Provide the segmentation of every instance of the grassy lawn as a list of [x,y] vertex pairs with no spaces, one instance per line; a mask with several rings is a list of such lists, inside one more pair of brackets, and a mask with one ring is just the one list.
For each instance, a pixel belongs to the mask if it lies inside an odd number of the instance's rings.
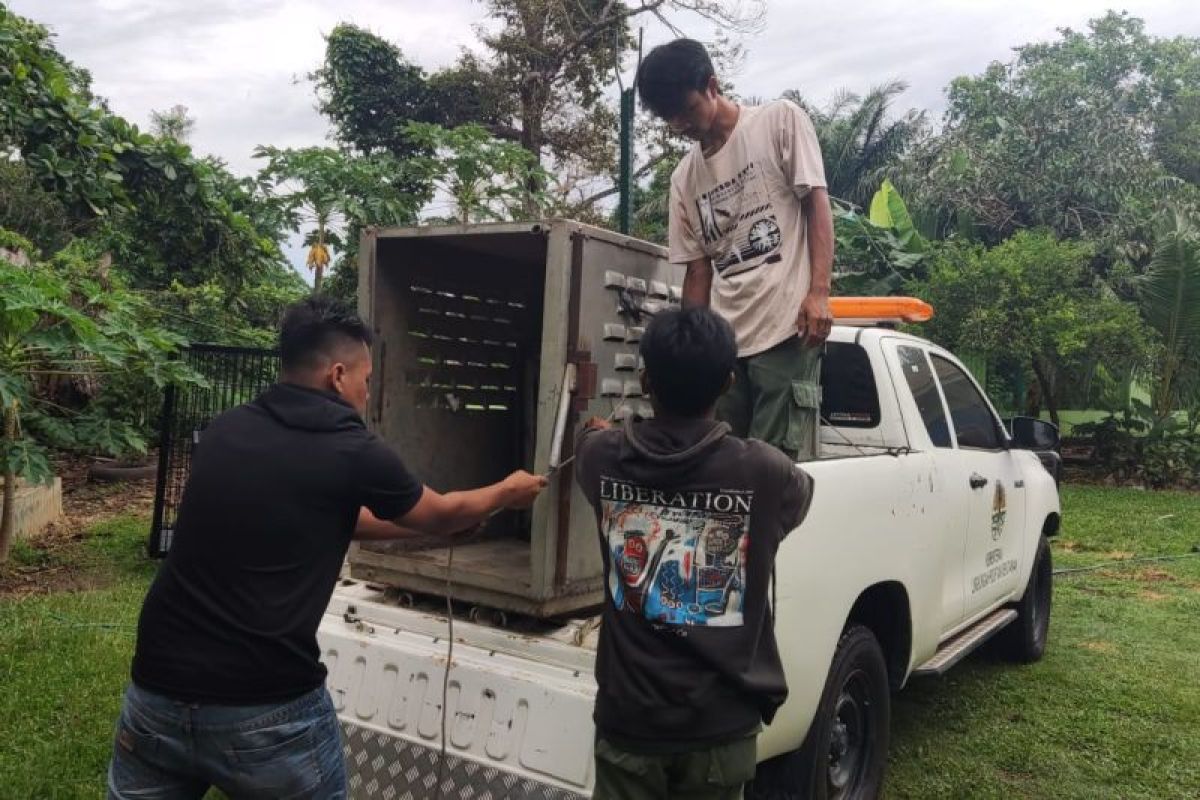
[[102,588],[0,599],[0,742],[0,796],[7,798],[102,798],[112,733],[132,653],[138,611],[155,567],[144,556],[144,544],[149,525],[144,518],[121,517],[93,526],[79,546],[46,552],[19,543],[13,554],[13,567],[56,566],[55,562],[68,563],[88,576],[87,582]]
[[[1041,662],[1023,667],[994,662],[983,656],[973,657],[940,680],[913,682],[893,707],[893,741],[887,789],[888,798],[1200,798],[1200,557],[1178,561],[1143,563],[1057,576],[1048,653]],[[1055,568],[1076,568],[1139,557],[1184,554],[1200,544],[1200,495],[1070,486],[1063,492],[1064,524],[1054,546]]]
[[[943,679],[915,682],[898,697],[893,710],[892,752],[886,796],[890,798],[1200,798],[1200,558],[1177,561],[1132,564],[1058,576],[1048,655],[1040,664],[1017,667],[974,656]],[[92,798],[102,795],[112,727],[127,674],[137,613],[154,568],[141,555],[148,523],[141,517],[120,517],[94,526],[80,543],[49,553],[23,544],[17,548],[10,569],[69,563],[79,573],[73,585],[94,587],[26,597],[0,597],[0,798]],[[1054,549],[1057,568],[1085,567],[1138,557],[1185,554],[1200,543],[1200,495],[1070,486],[1064,492],[1064,525]]]

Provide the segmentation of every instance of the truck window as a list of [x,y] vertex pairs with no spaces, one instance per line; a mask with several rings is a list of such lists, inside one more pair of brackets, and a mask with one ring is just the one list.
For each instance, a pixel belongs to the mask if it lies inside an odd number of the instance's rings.
[[959,447],[992,450],[1000,448],[997,422],[986,402],[965,373],[951,362],[937,355],[931,356],[950,410]]
[[952,448],[952,444],[943,404],[928,361],[923,350],[914,347],[900,346],[897,351],[907,384],[913,396],[924,424],[933,444],[940,448]]
[[847,342],[830,342],[822,359],[820,380],[822,388],[821,418],[832,426],[854,428],[873,428],[878,426],[881,418],[879,402],[875,376],[865,349],[859,345]]

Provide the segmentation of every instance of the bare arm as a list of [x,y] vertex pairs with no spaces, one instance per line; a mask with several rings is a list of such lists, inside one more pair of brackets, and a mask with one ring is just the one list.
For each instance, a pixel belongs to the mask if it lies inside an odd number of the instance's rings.
[[806,218],[811,277],[809,293],[802,302],[797,319],[797,330],[808,346],[817,346],[827,338],[832,326],[832,317],[829,304],[834,247],[833,219],[827,190],[823,188],[814,188],[806,194],[802,201],[802,210]]
[[711,259],[706,257],[688,262],[683,283],[681,303],[682,308],[707,308],[710,304],[711,289],[713,277],[713,268]]
[[518,471],[497,483],[478,489],[441,494],[426,486],[420,499],[410,511],[395,521],[395,525],[427,533],[450,534],[477,526],[495,511],[529,507],[548,483],[545,477]]
[[365,507],[360,510],[352,538],[356,540],[382,540],[404,538],[425,535],[421,532],[400,526],[393,522],[377,517]]

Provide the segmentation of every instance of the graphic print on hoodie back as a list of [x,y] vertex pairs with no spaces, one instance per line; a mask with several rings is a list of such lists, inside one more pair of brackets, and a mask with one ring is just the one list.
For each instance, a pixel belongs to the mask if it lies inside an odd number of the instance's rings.
[[615,608],[640,614],[652,622],[674,625],[742,626],[753,491],[664,491],[608,478],[600,477],[600,525],[614,565],[607,579]]
[[691,746],[737,738],[769,721],[788,694],[767,601],[778,543],[804,519],[812,494],[812,479],[780,452],[762,442],[729,437],[727,425],[707,419],[647,420],[629,419],[623,429],[583,430],[577,439],[576,477],[595,513],[606,578],[606,596],[596,658],[597,691],[595,722],[600,733],[661,748],[664,743]]

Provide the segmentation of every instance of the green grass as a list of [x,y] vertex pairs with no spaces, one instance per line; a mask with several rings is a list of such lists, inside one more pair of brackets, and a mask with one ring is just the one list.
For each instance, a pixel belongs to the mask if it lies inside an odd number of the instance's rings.
[[[1170,562],[1139,563],[1057,576],[1049,646],[1045,659],[1035,665],[1017,666],[992,661],[985,655],[972,657],[941,680],[916,681],[897,697],[893,707],[892,747],[886,793],[887,798],[1200,798],[1200,557]],[[1200,542],[1200,495],[1068,486],[1064,491],[1064,525],[1053,549],[1057,568],[1078,568],[1138,557],[1187,554]]]
[[[972,657],[941,680],[916,681],[895,698],[887,798],[1197,798],[1200,788],[1200,557],[1177,561],[1130,564],[1058,577],[1048,654],[1038,665],[1014,666],[996,662],[983,655]],[[0,798],[90,798],[102,796],[112,728],[128,672],[137,612],[155,567],[142,556],[147,520],[125,517],[94,527],[78,547],[48,552],[23,544],[14,551],[14,564],[28,566],[73,565],[101,588],[0,601]],[[1068,486],[1064,492],[1064,527],[1054,549],[1057,568],[1085,567],[1133,557],[1186,554],[1200,542],[1200,495]]]
[[13,552],[15,565],[40,566],[69,561],[77,566],[89,582],[105,588],[0,600],[0,742],[0,798],[92,798],[102,796],[113,729],[129,667],[138,610],[155,568],[143,557],[147,520],[127,516],[95,526],[81,545],[66,552],[45,552],[23,544]]

